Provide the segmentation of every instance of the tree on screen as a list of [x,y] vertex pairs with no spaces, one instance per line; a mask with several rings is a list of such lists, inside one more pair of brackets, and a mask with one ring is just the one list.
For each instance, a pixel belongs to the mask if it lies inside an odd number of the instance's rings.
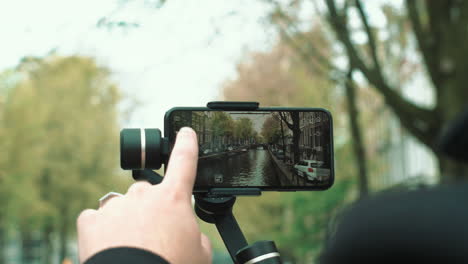
[[299,142],[301,134],[300,125],[299,112],[297,111],[293,111],[291,112],[278,112],[279,116],[281,119],[282,123],[284,123],[291,132],[292,130],[293,140],[293,146],[292,144],[293,152],[293,163],[296,164],[300,161],[300,149]]

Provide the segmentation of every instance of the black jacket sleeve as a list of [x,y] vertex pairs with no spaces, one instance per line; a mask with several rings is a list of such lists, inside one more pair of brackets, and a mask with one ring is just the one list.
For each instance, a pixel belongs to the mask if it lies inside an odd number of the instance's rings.
[[149,251],[141,249],[135,248],[121,247],[104,250],[96,254],[87,260],[84,264],[169,264],[169,262],[157,255]]

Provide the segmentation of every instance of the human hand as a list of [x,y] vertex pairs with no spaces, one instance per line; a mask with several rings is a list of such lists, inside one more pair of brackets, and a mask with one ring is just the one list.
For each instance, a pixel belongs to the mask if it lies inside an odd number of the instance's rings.
[[196,133],[191,128],[182,128],[179,132],[169,162],[167,172],[161,184],[153,186],[146,182],[138,182],[132,185],[124,196],[112,198],[101,208],[97,210],[89,209],[84,210],[77,219],[79,258],[82,263],[95,254],[105,249],[117,247],[131,247],[145,249],[161,256],[173,264],[186,263],[211,263],[212,254],[210,241],[205,235],[201,233],[191,204],[191,196],[195,179],[198,157],[198,149]]

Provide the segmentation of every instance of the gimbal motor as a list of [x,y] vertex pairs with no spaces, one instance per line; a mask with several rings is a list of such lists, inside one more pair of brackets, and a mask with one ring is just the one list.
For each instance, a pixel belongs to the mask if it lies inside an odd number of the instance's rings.
[[153,129],[133,128],[131,129],[123,129],[120,133],[120,152],[121,168],[125,170],[159,169],[164,162],[168,160],[169,150],[169,145],[167,139],[162,137],[160,129]]

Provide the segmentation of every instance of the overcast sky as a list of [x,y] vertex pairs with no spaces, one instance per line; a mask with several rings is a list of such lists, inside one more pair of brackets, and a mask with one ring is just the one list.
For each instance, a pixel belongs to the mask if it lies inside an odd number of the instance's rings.
[[[264,22],[268,7],[259,0],[168,0],[162,8],[154,8],[155,0],[0,0],[0,71],[18,64],[19,60],[25,56],[43,56],[54,50],[60,55],[81,54],[96,57],[98,62],[112,70],[114,80],[126,95],[137,99],[141,102],[129,121],[121,123],[126,127],[156,127],[163,130],[163,118],[165,111],[175,106],[204,106],[208,101],[221,99],[221,88],[224,81],[235,78],[235,65],[250,51],[267,50],[276,40],[276,33]],[[366,3],[372,25],[381,27],[385,24],[385,20],[378,7],[382,0]],[[139,25],[122,28],[98,27],[103,18],[109,22],[125,21],[131,25]],[[301,16],[313,21],[320,18],[312,16],[312,6],[301,8]],[[355,41],[360,42],[363,37],[356,33]],[[355,14],[351,19],[352,24],[358,20]],[[122,104],[121,109],[127,108],[127,104]],[[400,0],[395,5],[401,6]]]
[[[142,102],[130,121],[122,125],[129,127],[159,127],[162,131],[164,112],[174,106],[200,106],[211,100],[220,99],[220,88],[224,80],[235,78],[235,65],[247,51],[266,50],[275,40],[275,33],[263,24],[266,8],[260,1],[178,0],[170,0],[159,10],[150,6],[153,1],[143,0],[124,1],[120,0],[44,0],[38,1],[16,0],[1,0],[0,5],[0,70],[15,66],[23,56],[43,56],[53,50],[61,55],[76,54],[90,55],[96,57],[99,63],[112,69],[114,79],[119,85],[125,94],[134,96]],[[125,21],[139,26],[120,28],[97,27],[98,21],[105,16],[108,21]]]

